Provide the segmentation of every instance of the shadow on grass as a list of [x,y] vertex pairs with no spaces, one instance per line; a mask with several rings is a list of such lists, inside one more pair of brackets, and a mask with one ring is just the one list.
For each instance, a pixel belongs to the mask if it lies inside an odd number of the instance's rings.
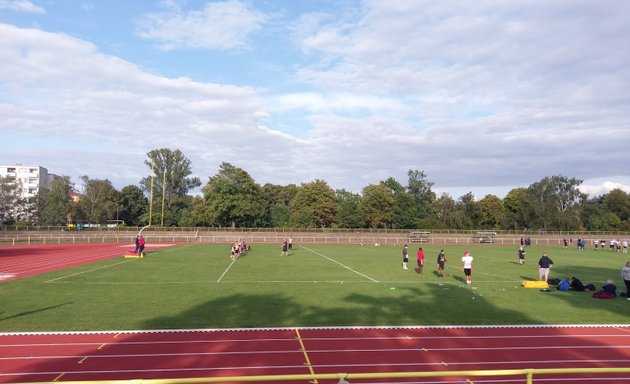
[[0,318],[0,321],[8,320],[16,318],[30,315],[35,314],[62,307],[63,306],[73,304],[73,302],[68,302],[60,304],[36,309],[15,314],[11,316]]

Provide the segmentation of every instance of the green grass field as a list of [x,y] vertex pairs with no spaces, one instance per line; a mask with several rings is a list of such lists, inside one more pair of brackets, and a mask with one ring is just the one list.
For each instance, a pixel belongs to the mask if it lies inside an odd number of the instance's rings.
[[[410,247],[410,270],[401,269],[401,246],[296,245],[289,257],[281,257],[280,245],[254,245],[252,250],[232,264],[227,245],[189,244],[153,250],[143,259],[114,259],[0,284],[0,331],[120,330],[308,326],[345,326],[515,324],[625,324],[630,317],[630,302],[621,297],[611,300],[592,299],[589,292],[545,292],[520,287],[523,280],[537,279],[537,260],[545,250],[555,262],[551,277],[577,276],[584,282],[592,282],[599,288],[606,279],[613,278],[619,289],[624,289],[619,272],[630,255],[591,250],[581,251],[556,247],[529,247],[525,265],[517,263],[516,248],[484,245],[469,247],[423,245],[427,259],[423,276],[415,273],[415,245]],[[469,249],[475,257],[472,286],[466,286],[460,266],[463,249]],[[441,247],[446,250],[448,276],[441,278],[435,274],[435,259]]]

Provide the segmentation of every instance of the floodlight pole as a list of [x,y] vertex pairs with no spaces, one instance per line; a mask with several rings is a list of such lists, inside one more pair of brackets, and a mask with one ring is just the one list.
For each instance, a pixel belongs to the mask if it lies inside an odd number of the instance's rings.
[[164,211],[166,188],[166,169],[165,167],[163,174],[162,193],[162,199],[161,218],[161,224],[160,224],[163,228],[164,224]]
[[[153,198],[154,180],[154,176],[153,174],[151,178],[150,189],[150,194],[149,213],[149,222],[148,220],[149,227],[152,223],[152,214]],[[152,170],[153,172],[153,168],[152,166]]]

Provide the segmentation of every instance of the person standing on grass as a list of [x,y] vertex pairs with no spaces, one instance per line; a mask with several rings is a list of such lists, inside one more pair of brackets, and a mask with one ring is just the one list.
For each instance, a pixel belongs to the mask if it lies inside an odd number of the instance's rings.
[[446,259],[444,250],[441,250],[437,257],[437,272],[439,277],[443,277],[444,275],[444,271]]
[[630,300],[630,261],[628,261],[625,266],[621,271],[621,276],[623,281],[624,281],[626,288],[626,300]]
[[139,236],[138,243],[138,251],[140,255],[140,256],[144,256],[145,240],[143,236]]
[[462,267],[465,275],[466,281],[467,284],[470,285],[472,281],[472,270],[473,258],[470,252],[469,251],[465,251],[463,256],[462,259]]
[[418,251],[417,252],[417,258],[418,274],[422,274],[423,272],[424,261],[425,257],[422,247],[419,247]]
[[523,247],[524,246],[520,246],[519,250],[518,251],[518,256],[519,262],[520,264],[524,264],[525,256],[526,252]]
[[288,241],[285,239],[282,246],[282,251],[281,256],[288,256]]
[[293,241],[292,237],[289,237],[288,240],[288,250],[292,250],[293,248]]
[[402,253],[403,258],[402,265],[403,269],[407,270],[408,268],[408,263],[409,259],[408,252],[408,246],[405,244],[403,248]]
[[550,269],[553,265],[553,261],[548,257],[547,253],[543,253],[543,254],[539,260],[538,264],[539,268],[539,281],[543,281],[547,282],[548,280],[549,273]]
[[140,235],[137,235],[135,239],[135,248],[134,253],[136,253],[137,254],[139,250],[139,239]]

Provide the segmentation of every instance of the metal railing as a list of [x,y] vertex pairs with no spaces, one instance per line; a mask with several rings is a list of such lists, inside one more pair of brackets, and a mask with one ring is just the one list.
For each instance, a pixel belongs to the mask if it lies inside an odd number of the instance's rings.
[[[309,381],[316,384],[320,380],[334,380],[340,383],[346,382],[350,383],[354,380],[369,379],[431,378],[444,377],[464,378],[471,377],[522,376],[527,384],[535,383],[534,376],[590,374],[601,378],[601,375],[623,373],[630,373],[630,367],[626,368],[573,368],[527,369],[481,370],[428,372],[402,372],[358,373],[308,374],[280,375],[238,376],[210,377],[170,379],[143,379],[121,380],[85,381],[64,381],[64,384],[181,384],[204,383],[222,383],[269,382],[292,381]],[[32,382],[22,384],[49,384],[52,382]],[[627,377],[618,380],[628,381]],[[618,379],[613,377],[611,380]],[[582,382],[584,378],[580,378]]]

